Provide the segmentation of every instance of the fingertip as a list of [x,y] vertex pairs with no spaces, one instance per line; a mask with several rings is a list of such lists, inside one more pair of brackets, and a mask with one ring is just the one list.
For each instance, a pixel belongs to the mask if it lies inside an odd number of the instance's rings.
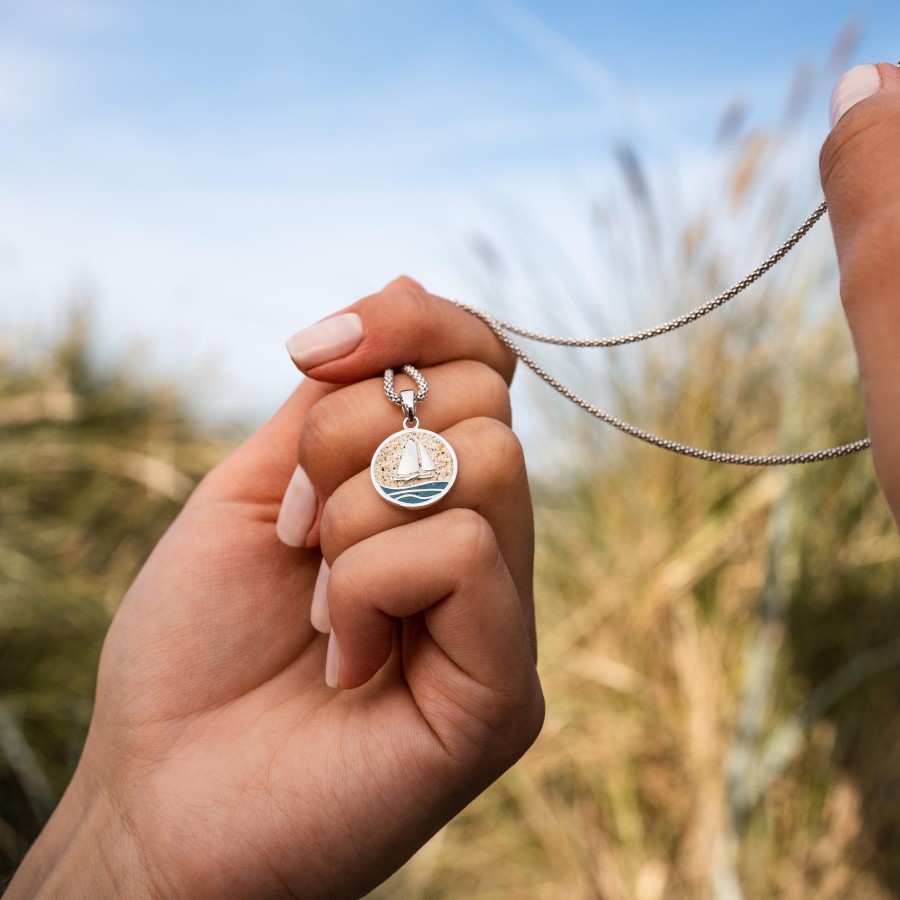
[[890,93],[900,91],[900,66],[884,62],[876,64],[861,64],[850,69],[841,76],[832,92],[829,108],[829,120],[832,130],[848,111],[859,103],[872,97],[882,91]]
[[840,78],[833,92],[829,112],[832,128],[823,144],[819,158],[820,177],[829,209],[829,218],[838,243],[846,225],[854,226],[868,217],[868,209],[878,210],[897,195],[895,188],[896,178],[895,152],[897,128],[897,101],[900,97],[900,67],[887,63],[856,65]]
[[326,657],[325,670],[325,681],[327,686],[331,688],[340,688],[341,654],[340,647],[336,636],[333,631],[329,635]]
[[405,275],[390,283],[384,290],[364,298],[351,306],[346,312],[322,321],[291,338],[287,345],[295,362],[307,376],[323,382],[342,384],[382,375],[386,368],[397,368],[405,364],[429,366],[462,359],[476,359],[494,368],[509,385],[516,365],[515,355],[501,343],[488,325],[470,312],[452,301],[427,293],[418,282]]
[[327,594],[330,568],[323,557],[314,588],[310,614],[311,625],[320,633],[329,634],[331,630]]
[[279,511],[275,528],[277,536],[282,543],[293,548],[300,548],[309,546],[308,542],[310,529],[317,515],[318,500],[312,483],[302,466],[297,465],[286,488]]
[[877,93],[881,88],[882,81],[880,70],[873,64],[863,64],[854,67],[844,73],[838,81],[832,93],[829,109],[829,119],[832,129],[848,110],[861,101]]
[[364,329],[363,321],[359,314],[351,311],[328,317],[296,333],[287,340],[285,346],[296,366],[305,373],[325,364],[342,358],[353,352],[363,339]]
[[[392,636],[386,642],[384,636],[379,634],[369,638],[362,644],[359,640],[347,642],[347,634],[339,645],[333,629],[330,634],[326,662],[326,683],[329,687],[351,690],[365,685],[376,675],[389,660],[393,646]],[[388,633],[392,635],[392,627]],[[345,652],[344,644],[348,644]]]
[[[348,572],[343,559],[339,556],[331,567],[329,578],[329,612],[331,629],[326,667],[326,683],[333,687],[352,689],[367,683],[382,667],[390,657],[394,641],[394,619],[376,607],[365,602],[368,592],[368,580],[355,571]],[[335,637],[335,632],[340,633],[340,638]]]

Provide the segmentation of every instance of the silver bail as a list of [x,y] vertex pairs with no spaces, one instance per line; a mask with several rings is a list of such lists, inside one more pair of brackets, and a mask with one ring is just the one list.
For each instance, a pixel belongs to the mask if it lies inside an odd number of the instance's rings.
[[406,419],[411,422],[416,418],[415,390],[410,389],[400,391],[401,403],[401,408],[403,409]]

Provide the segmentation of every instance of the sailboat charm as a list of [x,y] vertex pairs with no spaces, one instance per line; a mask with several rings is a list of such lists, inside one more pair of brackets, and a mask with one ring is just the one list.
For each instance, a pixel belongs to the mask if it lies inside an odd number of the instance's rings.
[[[419,508],[433,505],[446,495],[455,481],[457,473],[457,461],[455,453],[449,443],[437,433],[418,427],[418,420],[415,415],[416,397],[413,391],[403,390],[397,398],[406,415],[403,424],[403,429],[386,438],[374,453],[370,468],[371,479],[374,487],[383,498],[395,505],[407,508]],[[388,370],[392,376],[389,382],[386,372],[386,393],[392,386],[393,370]],[[425,382],[420,373],[413,369],[420,387]],[[425,399],[423,389],[418,399]]]
[[427,449],[414,438],[408,438],[399,464],[393,477],[393,481],[402,482],[423,478],[429,478],[435,475],[436,467]]

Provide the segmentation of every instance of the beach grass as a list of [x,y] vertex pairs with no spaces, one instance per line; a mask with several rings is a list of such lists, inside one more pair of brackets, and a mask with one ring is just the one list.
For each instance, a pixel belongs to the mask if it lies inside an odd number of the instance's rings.
[[[704,897],[887,900],[900,892],[900,543],[865,454],[793,469],[727,467],[678,457],[622,437],[582,415],[571,415],[534,380],[521,375],[516,391],[533,392],[537,430],[557,435],[553,466],[531,445],[537,536],[536,589],[541,675],[548,705],[544,732],[523,759],[431,841],[372,898],[655,900]],[[100,366],[92,349],[89,320],[75,313],[66,331],[43,354],[3,348],[0,365],[0,872],[10,872],[51,811],[76,763],[90,715],[95,668],[105,629],[129,583],[200,477],[236,442],[237,432],[201,425],[187,408],[181,387],[142,379],[124,363]],[[561,363],[566,377],[644,428],[699,446],[760,453],[825,447],[865,434],[850,343],[841,316],[830,248],[822,239],[746,300],[654,345],[604,359]],[[626,193],[601,202],[596,221],[627,223],[601,236],[620,263],[619,280],[680,298],[716,293],[736,267],[758,249],[751,234],[719,228],[723,218],[744,216],[768,235],[785,234],[814,192],[762,187],[756,170],[772,139],[749,133],[735,139],[724,183],[732,206],[685,213],[670,244],[656,247],[657,271],[635,251],[661,235],[658,197],[641,185],[636,154],[623,153]]]

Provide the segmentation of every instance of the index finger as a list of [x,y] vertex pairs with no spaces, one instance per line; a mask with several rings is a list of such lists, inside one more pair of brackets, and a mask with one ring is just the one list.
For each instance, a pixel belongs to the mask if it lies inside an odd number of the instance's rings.
[[515,357],[481,320],[447,300],[430,294],[412,279],[401,277],[392,282],[383,290],[364,299],[296,334],[286,344],[299,370],[318,381],[344,384],[381,374],[386,368],[398,368],[405,364],[431,366],[462,359],[470,359],[482,362],[494,369],[510,383],[515,366]]

